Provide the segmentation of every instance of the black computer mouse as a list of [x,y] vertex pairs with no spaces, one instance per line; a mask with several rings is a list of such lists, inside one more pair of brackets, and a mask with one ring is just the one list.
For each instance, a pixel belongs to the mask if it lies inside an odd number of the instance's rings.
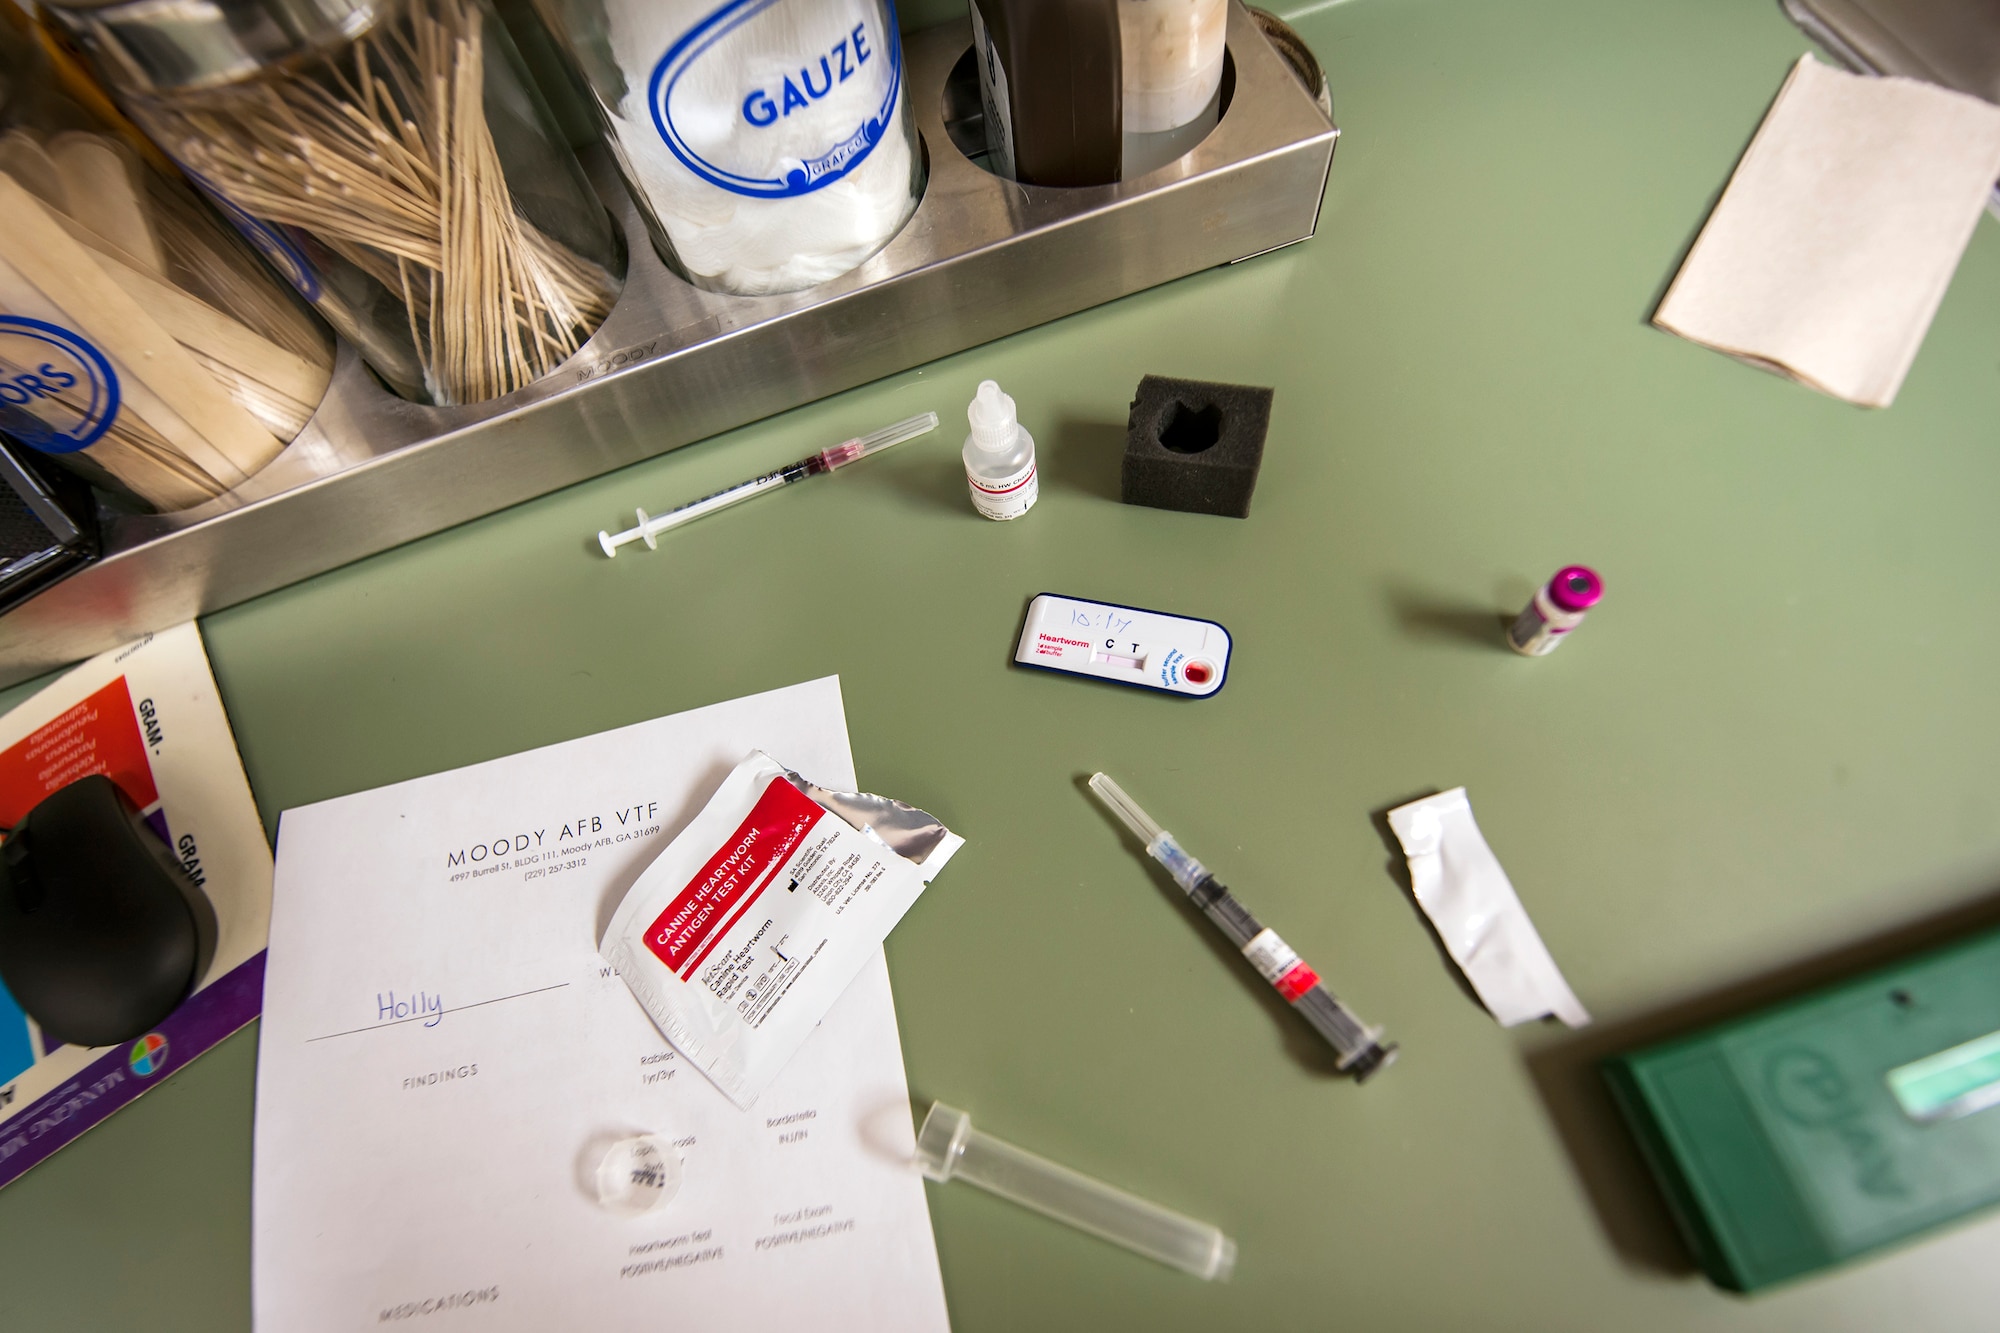
[[0,843],[0,980],[25,1012],[51,1037],[83,1046],[106,1046],[134,1039],[150,1031],[188,995],[212,961],[218,932],[212,906],[122,790],[109,777],[93,774],[47,795]]

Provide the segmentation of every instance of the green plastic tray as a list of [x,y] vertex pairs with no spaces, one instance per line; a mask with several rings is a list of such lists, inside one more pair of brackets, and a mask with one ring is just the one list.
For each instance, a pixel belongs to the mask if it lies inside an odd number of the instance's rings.
[[1747,1292],[1809,1273],[1910,1238],[2000,1202],[2000,931],[1993,931],[1668,1042],[1608,1059],[1602,1070],[1701,1268],[1721,1287]]

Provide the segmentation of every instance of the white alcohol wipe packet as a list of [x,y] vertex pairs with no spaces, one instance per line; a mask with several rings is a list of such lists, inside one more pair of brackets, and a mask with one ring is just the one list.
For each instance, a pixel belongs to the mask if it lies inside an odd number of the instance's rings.
[[1457,788],[1393,809],[1387,817],[1406,853],[1416,899],[1435,926],[1448,951],[1495,1019],[1505,1027],[1553,1015],[1574,1029],[1589,1024],[1590,1017],[1572,991],[1537,932],[1508,877],[1476,825],[1465,788]]
[[821,789],[761,752],[754,752],[734,769],[700,813],[640,875],[622,900],[599,946],[672,1045],[745,1109],[779,1073],[963,840],[922,810],[883,797]]

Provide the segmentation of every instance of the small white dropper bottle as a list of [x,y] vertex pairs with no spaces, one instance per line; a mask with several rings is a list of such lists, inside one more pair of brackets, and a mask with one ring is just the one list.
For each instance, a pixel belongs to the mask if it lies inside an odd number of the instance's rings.
[[1033,438],[1018,423],[1014,399],[1002,392],[995,381],[982,381],[967,412],[971,430],[964,446],[963,457],[973,505],[984,516],[998,520],[1012,519],[1026,513],[1036,502],[1038,491]]

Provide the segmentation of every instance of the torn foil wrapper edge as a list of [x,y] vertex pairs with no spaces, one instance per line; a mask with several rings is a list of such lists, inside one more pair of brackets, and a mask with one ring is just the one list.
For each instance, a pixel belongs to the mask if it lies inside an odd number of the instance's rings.
[[1573,1028],[1588,1025],[1590,1017],[1569,986],[1476,823],[1465,788],[1460,787],[1392,809],[1387,817],[1407,856],[1414,894],[1453,958],[1496,1021],[1509,1027],[1551,1015]]
[[[927,883],[964,842],[933,815],[898,800],[869,793],[839,791],[820,787],[788,768],[784,775],[808,797],[835,813],[859,831],[876,836],[887,848],[924,870],[923,879]],[[944,853],[933,867],[929,862],[941,848]]]

